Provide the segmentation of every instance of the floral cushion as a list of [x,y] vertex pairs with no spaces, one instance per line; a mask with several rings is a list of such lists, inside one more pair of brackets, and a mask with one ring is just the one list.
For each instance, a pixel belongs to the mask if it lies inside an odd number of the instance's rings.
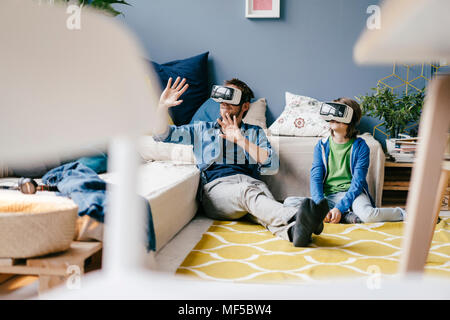
[[309,97],[293,94],[286,91],[286,105],[283,112],[273,124],[269,128],[272,135],[299,136],[315,137],[318,136],[325,136],[329,134],[329,124],[319,116],[320,102],[317,100]]

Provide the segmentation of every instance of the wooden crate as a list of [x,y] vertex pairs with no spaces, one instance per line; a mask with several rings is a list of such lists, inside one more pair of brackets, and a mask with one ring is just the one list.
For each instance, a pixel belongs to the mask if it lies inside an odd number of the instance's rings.
[[0,275],[8,275],[9,278],[12,275],[35,275],[39,277],[39,293],[43,292],[53,287],[66,283],[69,278],[77,272],[81,273],[75,276],[80,276],[86,272],[97,269],[101,267],[101,256],[102,242],[73,242],[68,250],[64,252],[38,257],[26,259],[0,259]]

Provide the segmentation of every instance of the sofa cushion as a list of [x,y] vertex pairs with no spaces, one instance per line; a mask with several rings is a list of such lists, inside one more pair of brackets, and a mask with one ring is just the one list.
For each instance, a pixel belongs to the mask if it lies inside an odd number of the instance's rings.
[[172,143],[167,143],[156,141],[150,136],[141,136],[138,141],[138,151],[143,161],[164,161],[176,163],[181,164],[194,164],[196,163],[193,151],[193,146],[191,145],[176,144]]
[[159,77],[161,85],[161,88],[165,88],[168,80],[171,76],[174,80],[179,76],[182,78],[186,78],[189,88],[180,98],[184,101],[180,105],[170,108],[169,111],[171,117],[175,125],[181,125],[189,123],[197,110],[208,97],[209,93],[208,86],[208,58],[209,52],[206,52],[199,55],[186,59],[173,61],[162,64],[152,62],[154,68]]
[[220,116],[219,107],[220,104],[212,99],[213,98],[210,98],[206,100],[196,112],[189,123],[193,124],[198,121],[215,121]]
[[106,153],[100,153],[96,155],[83,157],[76,160],[74,161],[77,161],[96,172],[98,174],[103,173],[107,171],[107,162],[108,158]]
[[317,137],[329,135],[329,124],[319,116],[320,102],[313,98],[297,95],[287,92],[286,93],[286,105],[284,110],[282,113],[269,128],[272,135],[294,136],[311,137]]

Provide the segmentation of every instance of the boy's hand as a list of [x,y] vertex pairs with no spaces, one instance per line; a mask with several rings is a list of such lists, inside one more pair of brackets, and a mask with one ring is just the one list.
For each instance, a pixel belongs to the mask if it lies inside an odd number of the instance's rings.
[[180,77],[177,77],[172,86],[172,78],[170,77],[165,88],[160,97],[159,105],[162,107],[168,108],[180,105],[184,100],[178,100],[181,95],[187,90],[189,86],[186,82],[185,77],[180,83]]
[[325,223],[339,223],[342,215],[339,209],[335,208],[334,208],[329,211],[324,220]]

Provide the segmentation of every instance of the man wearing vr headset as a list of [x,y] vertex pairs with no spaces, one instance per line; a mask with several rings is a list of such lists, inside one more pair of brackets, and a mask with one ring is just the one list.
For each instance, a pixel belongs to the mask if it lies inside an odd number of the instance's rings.
[[299,209],[283,205],[275,200],[265,183],[260,180],[260,174],[275,174],[278,169],[278,157],[272,150],[271,146],[264,132],[260,127],[244,123],[242,120],[249,109],[253,92],[245,83],[237,79],[233,79],[225,82],[224,86],[213,86],[211,98],[220,104],[220,118],[213,122],[200,121],[194,124],[179,126],[168,126],[166,120],[169,107],[178,105],[183,101],[178,99],[187,89],[186,80],[178,77],[174,83],[170,78],[161,96],[158,111],[164,121],[155,131],[154,140],[172,143],[190,144],[194,146],[194,154],[201,173],[200,199],[206,215],[212,219],[227,220],[235,220],[245,216],[254,222],[261,224],[274,234],[297,245],[305,245],[309,243],[312,232],[319,234],[323,228],[322,220],[329,208],[324,209],[321,218],[306,221],[307,226],[303,226],[296,217]]
[[394,221],[403,221],[406,213],[402,208],[376,208],[370,195],[366,178],[370,162],[370,150],[363,138],[358,138],[356,127],[360,120],[362,113],[359,104],[354,100],[347,98],[339,98],[330,103],[323,103],[320,112],[321,117],[330,123],[331,135],[318,142],[314,151],[314,158],[311,171],[310,188],[312,198],[317,203],[326,198],[331,209],[325,218],[324,222],[337,223],[341,222],[348,223]]

